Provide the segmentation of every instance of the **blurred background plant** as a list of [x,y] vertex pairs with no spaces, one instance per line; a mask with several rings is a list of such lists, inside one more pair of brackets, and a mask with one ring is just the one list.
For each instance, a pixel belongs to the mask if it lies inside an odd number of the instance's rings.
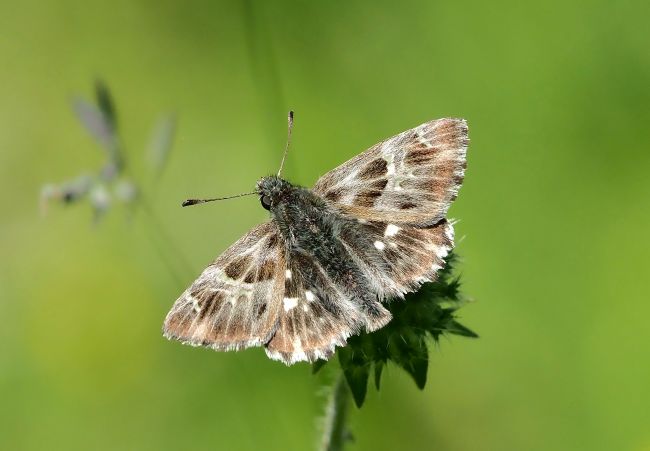
[[[481,334],[479,341],[444,337],[429,365],[426,388],[419,390],[410,374],[391,364],[383,369],[380,392],[369,388],[360,414],[351,399],[347,425],[355,435],[351,450],[607,450],[642,450],[650,448],[647,407],[650,403],[647,263],[650,259],[649,167],[650,37],[646,30],[648,7],[644,1],[443,2],[416,0],[400,2],[158,2],[117,0],[110,2],[0,2],[0,186],[0,318],[4,319],[0,332],[0,449],[154,449],[301,450],[314,448],[314,418],[322,414],[326,394],[313,394],[336,378],[337,362],[331,362],[312,378],[310,365],[285,366],[268,360],[261,350],[220,354],[164,341],[160,326],[173,300],[214,257],[267,215],[252,196],[195,209],[180,209],[180,202],[187,197],[210,197],[252,191],[257,177],[275,172],[284,147],[286,111],[297,111],[287,179],[310,187],[320,175],[382,139],[433,118],[455,116],[468,119],[471,142],[466,181],[449,215],[460,219],[463,290],[479,301],[462,307],[460,322]],[[86,85],[97,73],[108,81],[118,112],[118,130],[127,169],[120,175],[135,183],[139,199],[102,216],[100,227],[89,227],[89,202],[75,203],[62,214],[53,198],[47,220],[40,220],[35,204],[44,181],[72,180],[77,173],[97,177],[107,155],[94,152],[77,119],[64,108],[67,95]],[[172,110],[181,120],[164,174],[158,178],[137,144],[150,142],[151,124],[160,112]],[[142,205],[147,205],[167,233],[161,237]],[[117,212],[135,207],[130,222]],[[182,251],[186,264],[169,248],[169,242]],[[154,238],[159,251],[146,244]]]
[[[69,204],[88,200],[93,210],[95,222],[99,221],[115,200],[133,208],[138,197],[139,190],[137,183],[127,169],[127,160],[122,141],[119,134],[116,109],[110,91],[103,81],[97,80],[95,84],[95,104],[76,96],[71,103],[79,121],[101,148],[105,155],[105,162],[97,173],[85,173],[60,184],[47,184],[42,188],[40,199],[42,212],[45,213],[48,204],[52,201]],[[174,114],[167,114],[158,121],[152,133],[147,156],[154,177],[157,181],[163,171],[172,145],[176,122]]]
[[42,187],[40,197],[41,213],[45,214],[51,201],[66,205],[88,201],[93,211],[93,222],[98,223],[116,201],[125,206],[128,219],[132,219],[138,208],[142,210],[147,218],[144,222],[148,230],[146,236],[174,279],[179,283],[184,279],[178,272],[179,265],[188,275],[191,271],[184,254],[175,244],[168,231],[149,204],[148,197],[142,187],[147,186],[152,194],[164,170],[172,147],[176,126],[176,115],[171,113],[163,114],[155,125],[151,133],[148,146],[140,155],[147,161],[148,173],[141,175],[140,182],[127,165],[127,154],[118,130],[117,109],[108,86],[101,80],[96,80],[94,90],[95,104],[77,96],[72,100],[72,107],[79,121],[104,152],[105,160],[99,171],[84,173],[72,179],[59,184],[47,184]]

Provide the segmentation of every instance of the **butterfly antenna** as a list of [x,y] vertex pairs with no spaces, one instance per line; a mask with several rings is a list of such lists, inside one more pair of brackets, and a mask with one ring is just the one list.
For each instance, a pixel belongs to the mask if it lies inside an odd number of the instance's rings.
[[288,116],[288,127],[287,140],[285,149],[281,163],[280,168],[277,175],[279,177],[281,175],[286,158],[290,144],[292,132],[294,115],[293,111],[289,111]]
[[188,199],[182,202],[182,207],[190,206],[209,202],[229,199],[247,196],[257,194],[257,192],[248,192],[250,193],[245,193],[231,196],[218,198],[202,199]]

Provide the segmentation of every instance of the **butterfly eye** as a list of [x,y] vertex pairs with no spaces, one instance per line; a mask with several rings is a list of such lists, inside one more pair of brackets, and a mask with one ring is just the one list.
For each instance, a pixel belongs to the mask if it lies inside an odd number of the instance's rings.
[[264,209],[265,208],[266,210],[270,210],[271,204],[271,200],[269,196],[265,195],[264,194],[261,198],[261,203]]

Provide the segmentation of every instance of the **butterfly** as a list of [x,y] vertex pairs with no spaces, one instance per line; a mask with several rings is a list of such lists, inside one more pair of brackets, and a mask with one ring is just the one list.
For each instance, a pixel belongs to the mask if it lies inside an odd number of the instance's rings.
[[[425,282],[434,281],[454,243],[454,226],[446,218],[448,209],[457,196],[465,175],[468,132],[466,120],[446,118],[428,122],[383,141],[322,176],[311,190],[296,186],[280,177],[282,166],[278,174],[260,179],[253,194],[259,195],[262,207],[270,212],[270,220],[255,227],[218,257],[175,302],[164,323],[164,336],[187,344],[221,350],[238,350],[262,345],[269,357],[287,364],[331,358],[337,346],[344,346],[351,335],[374,331],[386,325],[392,317],[383,304],[418,289]],[[290,112],[289,138],[293,116]],[[190,200],[187,205],[204,201]]]

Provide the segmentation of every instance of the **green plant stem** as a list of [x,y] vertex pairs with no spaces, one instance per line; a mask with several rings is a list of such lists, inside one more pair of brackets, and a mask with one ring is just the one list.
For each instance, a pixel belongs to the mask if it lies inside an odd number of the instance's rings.
[[327,407],[324,422],[324,427],[320,451],[342,451],[350,437],[347,427],[347,420],[349,411],[350,399],[350,392],[343,373],[341,372],[334,384]]
[[[243,16],[245,35],[251,70],[251,75],[261,103],[262,117],[269,143],[277,142],[278,133],[276,127],[277,122],[269,119],[274,117],[283,118],[287,111],[291,109],[285,100],[285,95],[273,45],[274,40],[273,29],[268,26],[269,21],[265,13],[265,2],[243,1]],[[290,174],[293,178],[298,176],[293,161],[292,152],[288,153],[284,174]],[[276,145],[270,145],[271,154],[274,159],[279,157]]]

